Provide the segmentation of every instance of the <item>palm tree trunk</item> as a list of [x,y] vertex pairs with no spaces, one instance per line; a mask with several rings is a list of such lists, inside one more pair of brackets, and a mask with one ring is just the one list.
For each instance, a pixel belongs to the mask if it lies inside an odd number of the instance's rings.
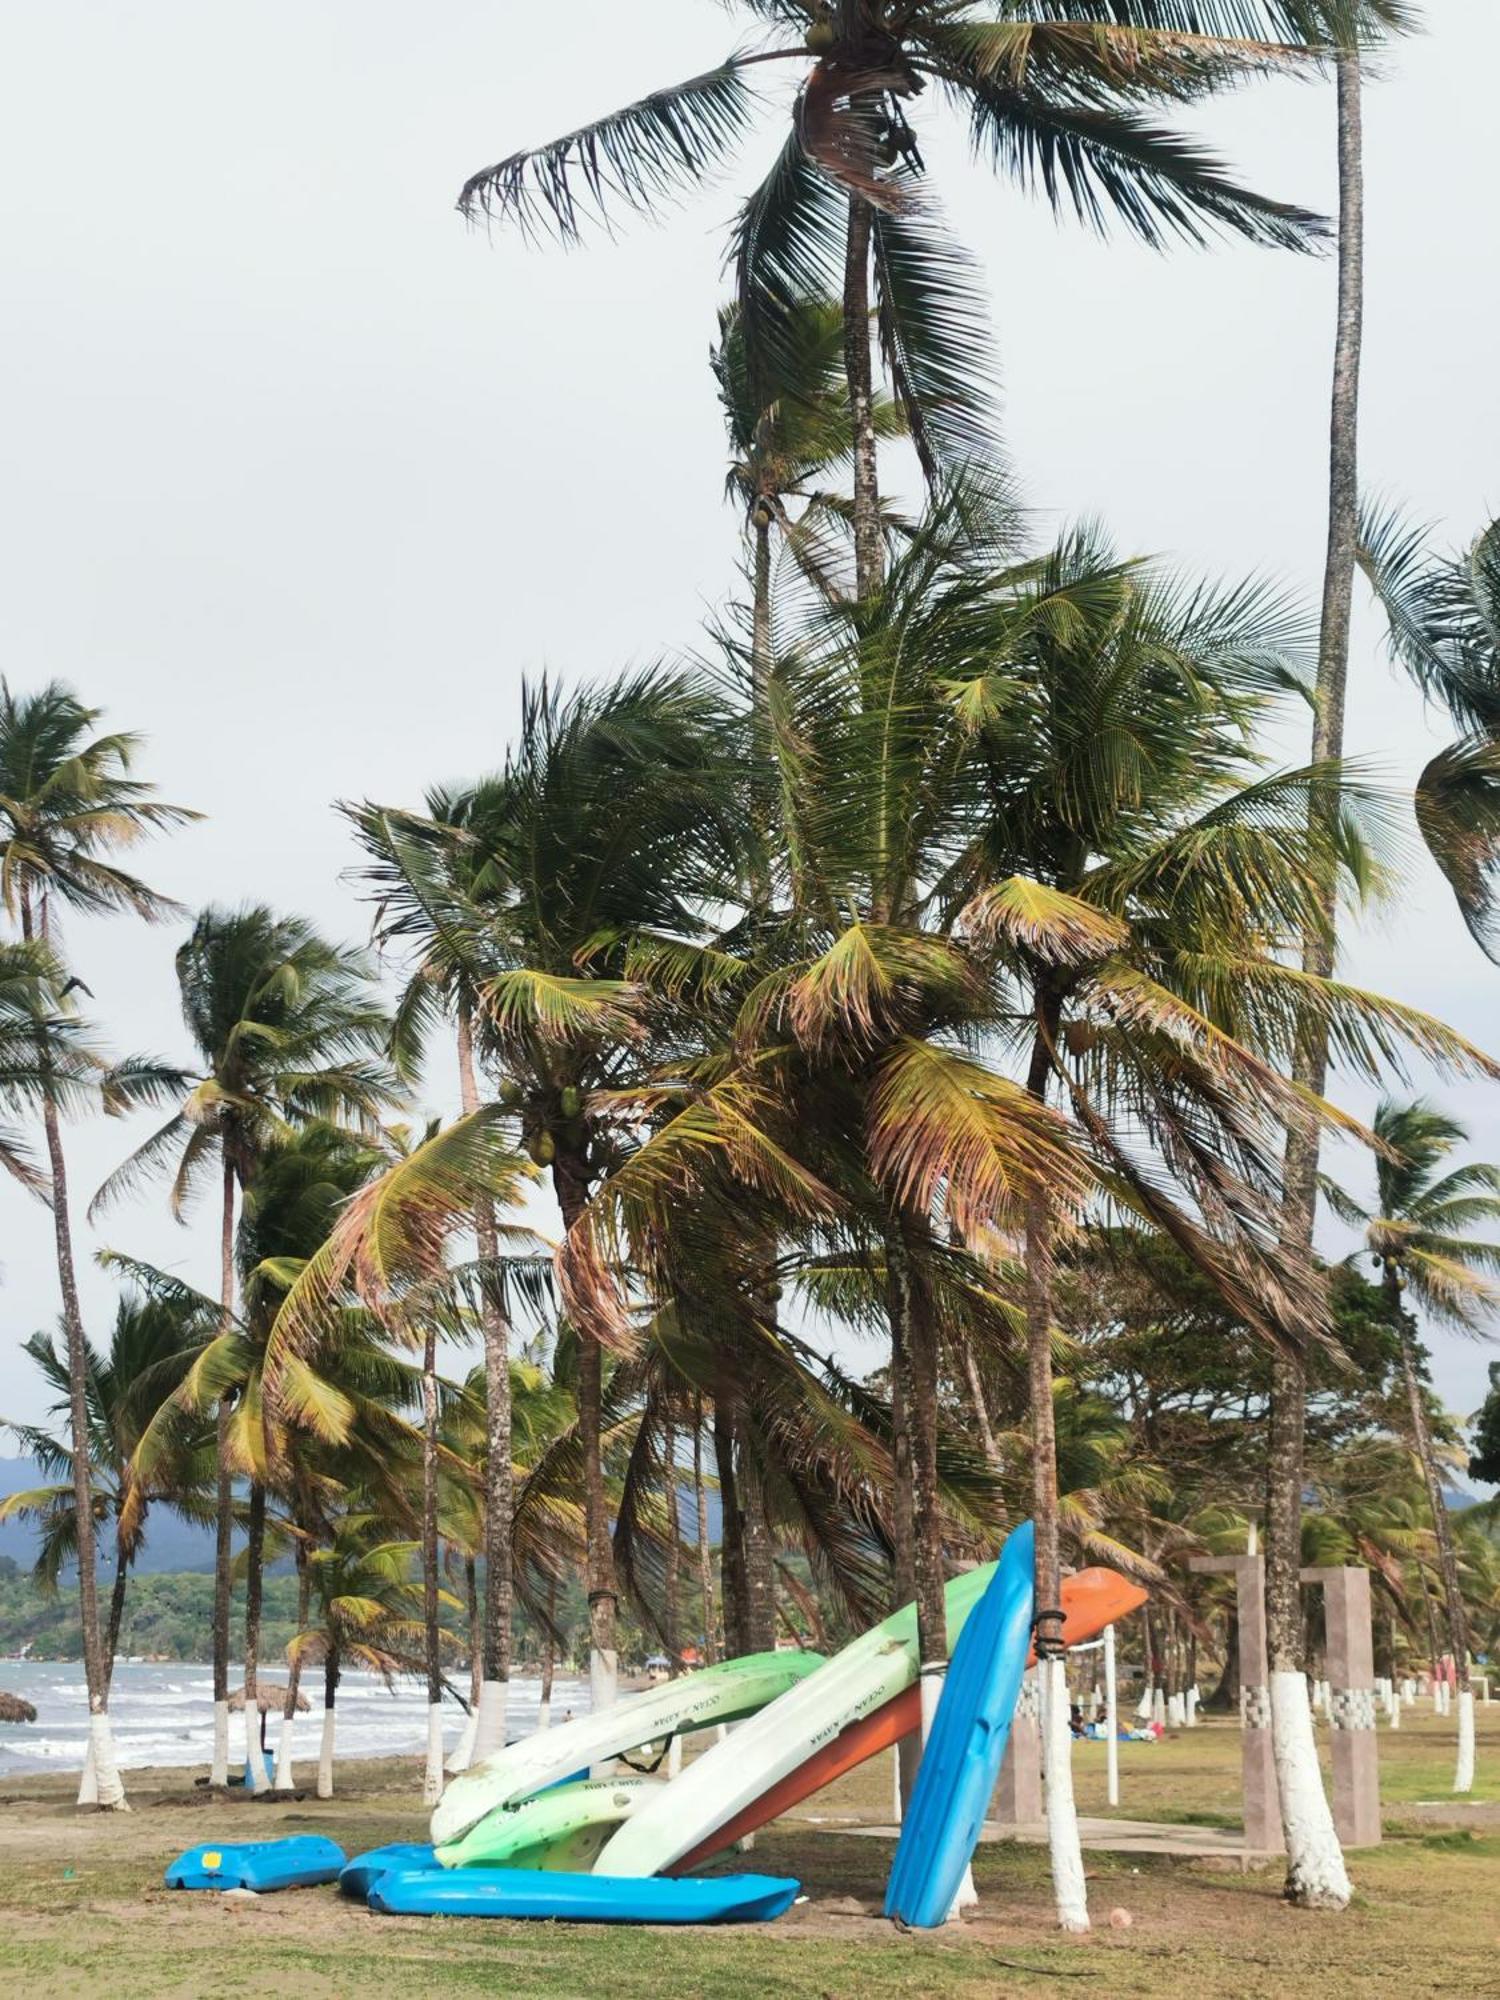
[[[212,1643],[214,1735],[210,1785],[221,1788],[228,1785],[229,1729],[229,1672],[233,1495],[229,1455],[229,1399],[220,1398],[216,1414],[216,1525]],[[228,1340],[234,1326],[236,1175],[227,1144],[222,1162],[220,1338]]]
[[[486,1195],[475,1204],[476,1241],[485,1270],[481,1282],[481,1316],[486,1386],[486,1474],[484,1504],[485,1609],[482,1646],[482,1666],[472,1758],[477,1762],[504,1745],[511,1659],[514,1584],[512,1550],[514,1492],[509,1331],[498,1274],[499,1239],[493,1202]],[[458,1049],[462,1108],[466,1115],[478,1108],[479,1099],[469,1009],[461,1003],[458,1016]]]
[[735,1393],[726,1371],[721,1368],[714,1401],[714,1442],[721,1508],[721,1565],[725,1650],[727,1658],[741,1657],[750,1650],[748,1635],[748,1586],[744,1527],[739,1498],[739,1481],[735,1458]]
[[682,1671],[681,1650],[680,1602],[681,1539],[680,1535],[676,1454],[676,1429],[669,1409],[665,1419],[663,1449],[666,1472],[665,1485],[664,1622],[666,1649],[673,1677]]
[[[771,555],[769,514],[761,502],[752,514],[753,563],[752,639],[751,654],[753,718],[759,735],[765,737],[769,703],[769,687],[772,659],[771,606]],[[757,766],[763,761],[758,753]]]
[[971,1346],[965,1341],[960,1350],[964,1377],[987,1465],[993,1473],[1001,1470],[1001,1455],[989,1411],[976,1357]]
[[699,1577],[703,1631],[703,1653],[706,1664],[714,1664],[719,1656],[713,1583],[707,1496],[703,1465],[703,1404],[701,1393],[695,1400],[693,1443],[693,1457]]
[[[897,1375],[896,1354],[904,1358],[904,1397],[908,1419],[903,1449],[898,1443],[897,1510],[910,1521],[911,1580],[917,1613],[919,1656],[923,1671],[944,1669],[947,1658],[945,1591],[937,1465],[937,1362],[935,1337],[903,1220],[894,1217],[886,1230],[887,1295],[892,1334],[893,1386]],[[901,1488],[909,1482],[910,1502],[903,1508]],[[902,1456],[908,1462],[904,1477],[899,1467]]]
[[[81,1634],[90,1717],[89,1756],[93,1761],[96,1802],[102,1809],[125,1810],[128,1804],[115,1760],[108,1707],[109,1691],[99,1617],[94,1506],[89,1452],[88,1357],[72,1241],[67,1172],[56,1094],[51,1087],[52,1065],[50,1050],[44,1036],[36,1052],[43,1081],[41,1108],[50,1174],[49,1205],[51,1210],[67,1352]],[[34,919],[30,888],[23,879],[20,900],[22,936],[27,943],[34,943]],[[49,929],[44,896],[40,929],[45,942]]]
[[[1062,1640],[1060,1527],[1053,1376],[1053,1219],[1045,1191],[1038,1188],[1027,1203],[1025,1256],[1025,1294],[1033,1482],[1033,1523],[1035,1538],[1035,1627],[1042,1709],[1046,1812],[1055,1907],[1061,1929],[1080,1934],[1090,1929],[1080,1837],[1071,1774],[1071,1735],[1064,1649]],[[1061,999],[1043,985],[1036,997],[1038,1026],[1028,1074],[1028,1092],[1044,1104],[1062,1009]]]
[[260,1738],[263,1734],[263,1721],[258,1731],[258,1657],[262,1617],[266,1490],[263,1483],[253,1480],[250,1486],[246,1560],[246,1602],[244,1671],[247,1762],[247,1785],[252,1793],[261,1793],[269,1788]]
[[[295,1651],[289,1665],[287,1689],[276,1753],[274,1787],[278,1791],[294,1790],[293,1758],[296,1718],[301,1676],[301,1658]],[[296,1545],[297,1595],[296,1630],[300,1633],[307,1629],[311,1598],[311,1581],[305,1544],[299,1539]]]
[[[1305,1449],[1306,1369],[1304,1354],[1285,1347],[1273,1359],[1266,1532],[1266,1621],[1274,1752],[1287,1861],[1286,1896],[1301,1906],[1343,1909],[1351,1897],[1349,1880],[1319,1770],[1304,1672],[1300,1600],[1301,1520]],[[1363,301],[1363,200],[1360,59],[1356,49],[1337,56],[1337,107],[1340,210],[1337,327],[1331,403],[1329,519],[1313,734],[1313,763],[1339,759],[1343,750],[1351,607],[1358,534],[1358,413]],[[1319,1141],[1316,1123],[1309,1116],[1289,1125],[1285,1158],[1283,1242],[1294,1253],[1311,1256],[1316,1217]],[[1321,888],[1326,931],[1309,933],[1303,944],[1303,969],[1323,978],[1331,974],[1337,884],[1330,878]],[[1328,1062],[1327,1034],[1315,1026],[1301,1039],[1293,1066],[1294,1080],[1318,1096],[1325,1090]],[[1326,812],[1326,799],[1314,796],[1310,811]]]
[[1458,1699],[1458,1754],[1454,1791],[1461,1794],[1473,1789],[1475,1756],[1473,1699],[1469,1663],[1469,1632],[1452,1533],[1421,1386],[1416,1371],[1414,1331],[1410,1317],[1403,1309],[1395,1272],[1387,1265],[1382,1285],[1399,1331],[1403,1377],[1411,1418],[1413,1441],[1425,1483],[1437,1547]]
[[550,1726],[550,1713],[555,1669],[556,1641],[554,1634],[556,1610],[556,1580],[549,1576],[547,1587],[547,1622],[544,1639],[537,1728],[542,1729]]
[[873,210],[861,196],[849,197],[843,305],[846,374],[852,423],[854,528],[857,598],[863,602],[879,593],[884,577],[884,553],[881,533],[870,326],[870,274]]
[[316,1791],[319,1799],[330,1799],[333,1795],[333,1780],[335,1733],[335,1703],[340,1674],[339,1654],[336,1647],[330,1647],[325,1663],[324,1688],[324,1710]]
[[437,1477],[438,1467],[438,1404],[436,1370],[436,1330],[430,1323],[425,1336],[422,1383],[424,1422],[422,1456],[423,1493],[422,1532],[424,1655],[428,1703],[427,1751],[423,1790],[424,1804],[435,1805],[441,1797],[443,1786],[442,1679],[439,1637],[439,1569]]
[[[578,1416],[583,1459],[588,1598],[591,1643],[590,1660],[591,1701],[595,1710],[613,1705],[617,1695],[618,1673],[616,1630],[618,1595],[602,1462],[603,1355],[598,1338],[588,1329],[579,1327],[578,1332]],[[576,1148],[559,1146],[552,1173],[565,1228],[570,1231],[579,1219],[587,1202],[588,1186],[586,1163]]]

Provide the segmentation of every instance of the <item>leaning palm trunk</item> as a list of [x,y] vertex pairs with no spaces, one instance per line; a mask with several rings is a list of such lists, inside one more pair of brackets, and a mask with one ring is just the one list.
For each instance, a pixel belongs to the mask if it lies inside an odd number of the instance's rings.
[[[1287,1863],[1286,1896],[1303,1907],[1345,1908],[1352,1892],[1319,1769],[1303,1665],[1303,1632],[1300,1608],[1301,1514],[1305,1456],[1306,1356],[1288,1346],[1274,1357],[1269,1445],[1266,1556],[1266,1617],[1274,1755]],[[1358,531],[1357,436],[1362,327],[1363,210],[1360,58],[1352,49],[1337,57],[1339,187],[1340,191],[1338,317],[1330,425],[1330,504],[1313,740],[1313,763],[1320,766],[1342,756],[1352,594]],[[1283,1240],[1294,1254],[1311,1256],[1316,1216],[1319,1141],[1316,1121],[1307,1116],[1289,1126],[1285,1158]],[[1322,1096],[1328,1075],[1327,1033],[1314,1024],[1300,1039],[1293,1078],[1311,1094]],[[1325,979],[1332,973],[1336,894],[1331,878],[1323,888],[1324,927],[1304,938],[1303,969]],[[1312,812],[1330,810],[1326,796],[1314,796]]]
[[[1080,1934],[1090,1929],[1079,1828],[1071,1777],[1071,1736],[1062,1627],[1058,1480],[1053,1382],[1053,1220],[1045,1191],[1038,1187],[1029,1198],[1026,1225],[1025,1290],[1033,1476],[1033,1520],[1035,1540],[1035,1625],[1045,1762],[1045,1796],[1053,1890],[1059,1926],[1066,1931]],[[1045,989],[1037,997],[1038,1030],[1028,1076],[1029,1094],[1044,1103],[1061,1013],[1061,1002]]]
[[721,1507],[721,1571],[725,1654],[732,1659],[750,1651],[747,1633],[748,1603],[745,1539],[740,1502],[739,1480],[734,1450],[736,1397],[728,1376],[721,1363],[714,1401],[714,1446]]
[[676,1457],[677,1443],[676,1427],[669,1409],[664,1426],[663,1456],[665,1464],[664,1635],[670,1673],[675,1677],[681,1670],[680,1592],[681,1548]]
[[[232,1485],[229,1461],[229,1402],[222,1397],[217,1405],[216,1436],[216,1521],[212,1645],[214,1729],[210,1785],[221,1789],[228,1785],[229,1733],[229,1668],[232,1526]],[[220,1337],[227,1340],[233,1329],[235,1286],[234,1260],[236,1176],[226,1145],[222,1172]]]
[[[104,1676],[107,1689],[112,1688],[113,1669],[117,1655],[129,1576],[129,1560],[123,1542],[117,1534],[115,1567],[104,1644]],[[97,1807],[99,1802],[92,1736],[85,1752],[85,1760],[77,1800],[79,1806]],[[129,1472],[127,1467],[125,1478],[128,1485]]]
[[[481,1312],[486,1388],[486,1458],[484,1506],[485,1603],[480,1672],[471,1756],[476,1762],[504,1746],[511,1659],[513,1603],[512,1531],[514,1510],[511,1388],[507,1321],[500,1293],[498,1271],[499,1242],[494,1203],[485,1195],[475,1203],[475,1231],[481,1262]],[[461,1004],[457,1021],[461,1099],[465,1116],[477,1110],[479,1101],[469,1010]]]
[[250,1490],[246,1558],[245,1686],[246,1784],[251,1793],[263,1793],[270,1785],[260,1738],[258,1696],[258,1660],[262,1611],[266,1506],[266,1489],[261,1481],[252,1481]]
[[425,1337],[422,1383],[424,1421],[422,1459],[423,1489],[422,1536],[424,1651],[428,1705],[427,1751],[424,1772],[423,1797],[425,1805],[436,1805],[443,1793],[442,1677],[439,1644],[438,1589],[438,1514],[437,1491],[438,1442],[438,1404],[436,1374],[436,1329],[430,1324]]
[[[55,1095],[51,1088],[52,1057],[44,1038],[37,1054],[43,1080],[42,1113],[50,1176],[50,1202],[67,1350],[73,1493],[76,1528],[81,1632],[90,1723],[85,1779],[92,1764],[92,1799],[102,1809],[123,1810],[128,1806],[115,1758],[108,1706],[109,1690],[99,1618],[92,1483],[88,1452],[87,1353],[72,1240],[66,1162]],[[30,889],[23,884],[21,895],[22,936],[29,945],[35,939]],[[44,895],[40,934],[47,940],[48,926]]]
[[1462,1794],[1472,1790],[1475,1772],[1475,1721],[1469,1662],[1468,1624],[1450,1523],[1421,1387],[1416,1371],[1412,1325],[1401,1304],[1395,1273],[1388,1269],[1382,1283],[1399,1329],[1403,1377],[1409,1405],[1414,1447],[1420,1463],[1432,1519],[1443,1587],[1451,1656],[1454,1663],[1458,1709],[1458,1744],[1454,1791]]

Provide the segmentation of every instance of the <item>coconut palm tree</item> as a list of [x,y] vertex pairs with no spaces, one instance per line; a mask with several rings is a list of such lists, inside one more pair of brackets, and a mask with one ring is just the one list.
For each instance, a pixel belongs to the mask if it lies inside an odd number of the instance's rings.
[[1500,1222],[1500,1167],[1475,1162],[1442,1171],[1468,1135],[1459,1122],[1424,1100],[1400,1102],[1387,1098],[1378,1107],[1372,1126],[1384,1149],[1375,1161],[1376,1204],[1368,1211],[1342,1190],[1328,1187],[1329,1200],[1343,1220],[1363,1226],[1367,1248],[1378,1270],[1391,1319],[1399,1331],[1403,1377],[1409,1412],[1411,1446],[1421,1470],[1436,1539],[1449,1639],[1459,1693],[1459,1737],[1455,1792],[1472,1791],[1475,1753],[1473,1702],[1469,1665],[1470,1642],[1454,1539],[1423,1386],[1426,1356],[1408,1298],[1442,1322],[1471,1333],[1481,1332],[1499,1303],[1500,1243],[1476,1238],[1471,1232]]
[[[104,1633],[106,1675],[113,1673],[130,1573],[145,1543],[149,1512],[154,1505],[166,1505],[197,1524],[212,1518],[213,1438],[203,1427],[179,1426],[171,1453],[160,1460],[144,1485],[138,1478],[133,1456],[147,1427],[175,1393],[203,1338],[203,1313],[194,1305],[126,1292],[118,1302],[108,1350],[102,1354],[88,1346],[88,1386],[90,1478],[97,1523],[113,1528],[114,1573]],[[42,1531],[34,1573],[47,1589],[55,1591],[63,1568],[77,1559],[78,1529],[70,1436],[38,1426],[14,1423],[5,1426],[54,1483],[16,1493],[0,1502],[0,1519],[22,1516],[36,1521]],[[58,1397],[52,1411],[60,1416],[71,1408],[67,1357],[50,1334],[37,1332],[23,1347]]]
[[[173,913],[175,906],[111,860],[113,852],[150,834],[184,824],[197,815],[156,799],[152,785],[130,774],[141,741],[129,732],[98,732],[101,711],[86,707],[70,689],[54,681],[31,695],[18,694],[0,679],[0,902],[27,944],[38,943],[56,956],[58,922],[65,911],[100,915],[126,912],[153,922]],[[48,1187],[69,1369],[82,1641],[100,1805],[122,1809],[126,1801],[114,1762],[108,1718],[108,1689],[98,1613],[89,1454],[81,1445],[88,1432],[86,1339],[78,1290],[61,1119],[69,1092],[77,1086],[48,1008],[35,1017],[38,1032],[33,1058],[48,1161]],[[147,1065],[138,1076],[139,1094],[148,1098],[163,1082]],[[127,1079],[121,1074],[116,1094],[123,1096]],[[71,982],[57,984],[60,999]]]
[[756,84],[786,74],[796,86],[788,136],[768,176],[743,205],[733,242],[740,320],[764,408],[780,382],[794,382],[799,313],[808,297],[841,295],[853,473],[857,595],[867,598],[880,584],[882,557],[870,327],[872,287],[882,355],[929,481],[997,459],[982,295],[969,254],[940,223],[921,151],[919,98],[947,105],[967,120],[976,153],[999,172],[1098,230],[1116,222],[1153,245],[1225,230],[1280,247],[1305,248],[1321,227],[1308,212],[1241,188],[1202,144],[1156,125],[1152,111],[1191,102],[1248,74],[1296,64],[1318,13],[1291,0],[1001,0],[997,10],[925,0],[893,8],[875,0],[743,0],[769,41],[538,148],[519,151],[469,177],[459,197],[461,211],[569,242],[624,210],[652,216],[712,176],[752,130],[762,103]]
[[287,1652],[294,1667],[321,1663],[324,1681],[324,1710],[316,1796],[332,1798],[337,1692],[343,1669],[351,1665],[382,1675],[388,1683],[396,1673],[412,1671],[422,1643],[421,1588],[412,1575],[418,1546],[410,1541],[387,1539],[378,1517],[352,1511],[339,1517],[329,1546],[313,1551],[307,1560],[314,1617],[293,1636]]
[[[148,1179],[170,1171],[172,1212],[183,1221],[200,1187],[216,1170],[220,1192],[220,1331],[227,1341],[236,1327],[236,1213],[268,1147],[290,1127],[312,1118],[374,1119],[393,1100],[395,1081],[380,1056],[389,1027],[360,954],[327,942],[303,919],[277,915],[264,906],[202,910],[175,959],[182,1010],[201,1068],[186,1080],[177,1110],[103,1185],[93,1203],[94,1213]],[[211,1783],[228,1781],[230,1564],[234,1454],[228,1401],[219,1408],[220,1455],[213,1653],[215,1735]],[[264,1523],[264,1491],[252,1473],[252,1540],[259,1543]],[[248,1713],[254,1709],[253,1661],[247,1663]],[[261,1789],[265,1772],[251,1757],[252,1786]]]
[[[367,806],[350,813],[369,858],[360,875],[386,910],[381,936],[412,943],[429,981],[412,982],[398,1028],[413,1046],[425,1023],[421,997],[436,1005],[448,980],[476,997],[473,1032],[485,1064],[506,1080],[495,1103],[551,1179],[565,1225],[572,1229],[597,1182],[630,1147],[632,1121],[611,1108],[609,1093],[645,1070],[670,1017],[619,971],[617,938],[639,929],[668,940],[702,934],[702,909],[735,890],[743,818],[722,703],[710,688],[692,677],[653,670],[565,697],[545,684],[524,688],[519,738],[500,774],[455,797],[431,797],[427,816]],[[613,1324],[580,1322],[579,1382],[597,1700],[613,1696],[615,1591],[599,1438],[603,1348]]]

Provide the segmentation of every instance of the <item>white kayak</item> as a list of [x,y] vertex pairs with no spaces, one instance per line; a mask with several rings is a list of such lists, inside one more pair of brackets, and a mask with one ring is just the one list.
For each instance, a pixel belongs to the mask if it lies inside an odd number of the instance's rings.
[[[596,1874],[618,1877],[649,1877],[669,1868],[811,1757],[821,1746],[913,1685],[919,1669],[916,1611],[910,1604],[856,1641],[700,1756],[657,1794],[642,1803],[608,1840],[595,1864]],[[945,1593],[950,1652],[971,1610],[984,1594],[996,1567],[990,1563],[951,1580]]]
[[431,1822],[432,1843],[439,1848],[456,1842],[490,1812],[572,1778],[596,1764],[677,1735],[753,1715],[825,1664],[821,1655],[796,1650],[746,1656],[670,1680],[634,1696],[512,1743],[455,1778],[434,1810]]

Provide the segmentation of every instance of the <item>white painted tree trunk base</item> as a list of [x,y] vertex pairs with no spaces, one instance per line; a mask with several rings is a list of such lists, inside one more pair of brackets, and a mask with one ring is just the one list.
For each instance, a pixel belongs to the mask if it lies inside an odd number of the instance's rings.
[[1466,1794],[1473,1790],[1475,1775],[1475,1705],[1472,1690],[1459,1691],[1457,1703],[1458,1729],[1457,1765],[1454,1786],[1455,1793]]
[[437,1804],[442,1797],[444,1782],[443,1712],[441,1702],[428,1704],[427,1751],[423,1784],[423,1803],[429,1807]]
[[1342,1909],[1349,1904],[1352,1890],[1322,1780],[1305,1675],[1295,1670],[1270,1674],[1273,1750],[1287,1862],[1286,1898],[1302,1907]]
[[1045,1800],[1050,1859],[1058,1924],[1066,1932],[1079,1935],[1090,1929],[1080,1832],[1072,1783],[1070,1712],[1065,1662],[1060,1656],[1040,1662],[1038,1672],[1042,1695],[1042,1729],[1045,1748]]
[[111,1721],[106,1709],[91,1713],[89,1727],[89,1760],[93,1766],[96,1808],[109,1811],[130,1811],[124,1786],[116,1761]]
[[470,1764],[482,1762],[504,1746],[506,1738],[508,1701],[508,1681],[486,1680],[481,1683],[476,1714],[476,1727],[470,1751]]
[[265,1769],[264,1753],[259,1742],[259,1713],[247,1700],[244,1711],[244,1740],[246,1783],[249,1793],[260,1795],[268,1792],[272,1786]]
[[89,1808],[98,1806],[98,1790],[95,1769],[92,1739],[86,1746],[85,1759],[81,1774],[78,1794],[76,1803],[79,1808]]
[[334,1793],[333,1783],[336,1711],[330,1707],[325,1707],[323,1719],[316,1790],[317,1797],[321,1799],[333,1798]]
[[680,1734],[672,1737],[668,1746],[666,1764],[666,1776],[669,1781],[680,1774],[682,1766],[682,1739]]
[[445,1771],[450,1776],[460,1775],[470,1767],[474,1760],[474,1749],[478,1728],[478,1705],[476,1701],[465,1719],[464,1725],[453,1750],[446,1760]]
[[227,1700],[214,1701],[214,1732],[210,1779],[210,1786],[219,1789],[227,1788],[228,1782],[229,1747],[230,1733],[229,1706]]
[[[615,1706],[618,1692],[618,1656],[616,1652],[591,1649],[589,1673],[592,1709],[597,1711]],[[614,1765],[609,1761],[590,1766],[590,1777],[596,1780],[606,1778],[611,1774]]]
[[273,1783],[275,1791],[290,1791],[295,1789],[293,1761],[295,1737],[295,1717],[283,1715],[277,1742]]
[[539,1702],[537,1726],[538,1731],[550,1728],[551,1712],[551,1703],[550,1698]]
[[1198,1710],[1200,1702],[1199,1689],[1195,1686],[1188,1689],[1184,1704],[1184,1726],[1195,1727],[1198,1723]]

